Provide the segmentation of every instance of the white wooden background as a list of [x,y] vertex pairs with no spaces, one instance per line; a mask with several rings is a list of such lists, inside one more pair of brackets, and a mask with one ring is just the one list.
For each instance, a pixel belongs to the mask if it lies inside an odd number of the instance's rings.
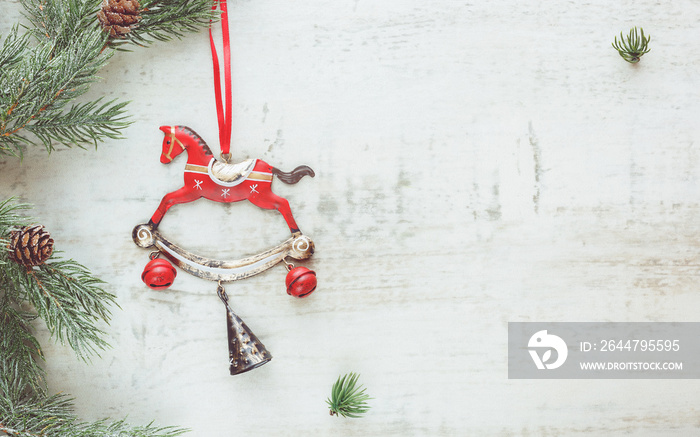
[[[277,435],[699,435],[698,380],[578,380],[539,381],[507,380],[507,321],[698,321],[700,258],[700,133],[700,3],[693,1],[462,1],[230,0],[235,105],[233,149],[234,158],[259,157],[285,170],[308,163],[318,175],[290,187],[275,181],[273,189],[288,198],[302,230],[315,240],[318,253],[305,265],[317,271],[320,286],[310,298],[298,301],[285,295],[283,267],[227,287],[233,307],[275,356],[272,362],[246,375],[228,376],[225,318],[213,284],[181,273],[170,291],[150,291],[139,280],[148,255],[131,242],[131,228],[149,218],[165,193],[180,187],[185,158],[160,165],[161,125],[187,124],[218,148],[207,33],[115,56],[90,94],[129,100],[134,122],[123,140],[104,143],[94,150],[29,151],[24,161],[0,160],[0,196],[17,195],[36,206],[33,212],[51,231],[59,248],[103,278],[120,303],[107,330],[113,348],[86,366],[67,348],[44,341],[52,390],[74,394],[78,413],[85,419],[128,417],[130,423],[189,426],[194,436]],[[160,230],[191,250],[225,260],[255,253],[288,237],[282,216],[244,204],[222,205],[204,201],[172,208]],[[361,420],[330,418],[324,403],[339,373],[357,371],[373,399],[371,412]],[[640,25],[652,36],[651,50],[638,65],[626,64],[610,46],[614,36]],[[18,3],[3,1],[3,31],[18,17]]]

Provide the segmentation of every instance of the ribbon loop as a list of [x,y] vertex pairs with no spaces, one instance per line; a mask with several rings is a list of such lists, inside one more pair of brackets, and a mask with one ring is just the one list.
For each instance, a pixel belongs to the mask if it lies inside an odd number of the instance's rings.
[[215,0],[211,10],[216,10],[218,6],[221,11],[221,19],[223,42],[224,84],[224,96],[222,92],[219,61],[211,25],[209,31],[212,56],[214,80],[214,86],[219,132],[219,138],[221,153],[225,155],[229,155],[232,124],[232,97],[230,45],[229,25],[228,21],[227,4],[226,0]]

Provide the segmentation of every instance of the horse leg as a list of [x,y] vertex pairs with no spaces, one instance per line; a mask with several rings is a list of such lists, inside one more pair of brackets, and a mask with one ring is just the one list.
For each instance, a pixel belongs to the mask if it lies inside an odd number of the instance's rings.
[[300,235],[301,232],[292,214],[289,204],[287,200],[275,194],[269,189],[262,189],[261,192],[248,198],[250,202],[259,207],[265,209],[274,209],[280,212],[283,216],[290,229],[291,233],[294,235]]
[[185,186],[173,192],[166,194],[149,222],[153,229],[156,229],[165,214],[170,207],[176,204],[191,202],[203,196],[198,193]]

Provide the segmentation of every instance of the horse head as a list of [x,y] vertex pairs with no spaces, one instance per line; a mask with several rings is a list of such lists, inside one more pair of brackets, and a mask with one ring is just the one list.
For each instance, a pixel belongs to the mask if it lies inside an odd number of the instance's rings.
[[162,146],[162,151],[160,161],[165,164],[170,163],[171,161],[185,150],[185,146],[181,140],[177,136],[178,127],[174,126],[161,126],[160,129],[165,135]]

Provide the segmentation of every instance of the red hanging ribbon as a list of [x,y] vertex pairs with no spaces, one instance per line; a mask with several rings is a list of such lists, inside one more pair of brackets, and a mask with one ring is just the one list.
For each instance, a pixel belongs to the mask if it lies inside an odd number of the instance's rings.
[[213,35],[211,25],[209,30],[214,74],[214,84],[219,131],[219,139],[222,156],[226,157],[230,157],[230,144],[232,124],[232,106],[231,73],[230,44],[229,30],[227,8],[226,0],[215,0],[211,10],[216,10],[218,4],[221,11],[221,19],[223,38],[224,81],[225,103],[225,109],[222,97],[219,62]]

